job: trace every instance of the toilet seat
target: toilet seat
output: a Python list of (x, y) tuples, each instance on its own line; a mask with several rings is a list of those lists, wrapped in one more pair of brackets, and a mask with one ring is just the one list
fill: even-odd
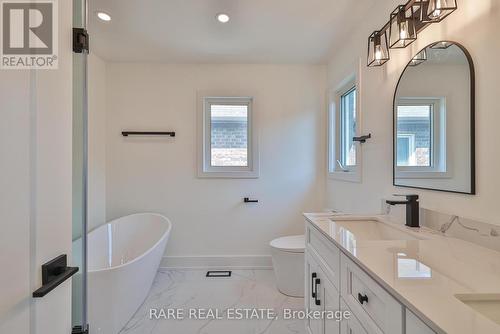
[(305, 235), (296, 235), (294, 236), (288, 236), (275, 239), (270, 242), (270, 246), (275, 249), (281, 251), (285, 252), (298, 253), (304, 253), (305, 249)]

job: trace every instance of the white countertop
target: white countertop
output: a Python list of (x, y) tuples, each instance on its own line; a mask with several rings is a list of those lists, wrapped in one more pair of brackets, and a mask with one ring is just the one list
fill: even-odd
[[(500, 294), (500, 253), (462, 240), (443, 236), (437, 232), (425, 228), (415, 229), (391, 223), (383, 216), (342, 216), (322, 213), (320, 214), (304, 214), (307, 220), (332, 241), (348, 256), (370, 274), (373, 278), (402, 303), (425, 321), (436, 331), (454, 334), (489, 334), (500, 333), (500, 326), (468, 306), (454, 296), (458, 294)], [(389, 225), (416, 238), (415, 240), (370, 240), (373, 233), (378, 233), (364, 221), (378, 221)], [(348, 231), (335, 221), (347, 221), (350, 227)]]

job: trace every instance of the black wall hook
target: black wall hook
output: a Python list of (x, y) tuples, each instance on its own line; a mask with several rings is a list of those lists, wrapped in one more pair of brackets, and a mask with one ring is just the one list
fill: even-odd
[(366, 140), (371, 138), (371, 132), (370, 134), (357, 137), (353, 137), (353, 141), (355, 142), (366, 143)]

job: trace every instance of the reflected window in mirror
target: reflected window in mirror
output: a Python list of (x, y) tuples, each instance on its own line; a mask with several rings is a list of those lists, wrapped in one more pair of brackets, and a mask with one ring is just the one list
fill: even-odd
[(397, 134), (398, 144), (397, 167), (428, 167), (432, 166), (432, 157), (433, 125), (432, 118), (433, 116), (432, 105), (427, 104), (419, 105), (398, 105), (397, 112)]
[[(446, 164), (447, 160), (446, 143), (446, 115), (445, 98), (414, 98), (399, 98), (397, 102), (396, 119), (397, 148), (396, 157), (396, 175), (400, 178), (413, 178), (419, 176), (429, 176), (429, 172), (433, 172), (435, 177), (448, 177)], [(419, 172), (427, 174), (418, 174)]]

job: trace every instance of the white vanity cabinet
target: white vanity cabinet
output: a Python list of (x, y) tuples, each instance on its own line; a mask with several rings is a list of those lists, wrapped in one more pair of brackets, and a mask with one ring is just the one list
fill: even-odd
[[(306, 285), (305, 298), (306, 308), (311, 311), (317, 311), (321, 312), (330, 311), (334, 312), (339, 310), (339, 303), (340, 297), (338, 291), (322, 269), (322, 266), (318, 264), (318, 259), (310, 253), (306, 255)], [(334, 320), (328, 320), (324, 317), (320, 316), (321, 317), (308, 318), (306, 325), (310, 334), (339, 333), (339, 322)]]
[(424, 323), (415, 315), (410, 311), (406, 309), (406, 334), (435, 334), (435, 332), (431, 329)]
[[(359, 321), (355, 316), (352, 316), (348, 319), (346, 319), (341, 322), (340, 327), (340, 334), (368, 334), (368, 333), (364, 328)], [(343, 300), (341, 300), (341, 310), (344, 311), (348, 310), (352, 313)]]
[(343, 253), (341, 256), (341, 296), (345, 302), (360, 321), (365, 325), (364, 327), (371, 333), (398, 334), (403, 333), (403, 327), (404, 307), (360, 268)]
[[(309, 230), (309, 226), (306, 236), (307, 251), (306, 252), (305, 302), (307, 310), (315, 310), (323, 312), (328, 311), (334, 312), (339, 310), (340, 304), (340, 296), (338, 288), (340, 283), (339, 270), (340, 254), (339, 249), (332, 244), (324, 241), (322, 235), (317, 235), (318, 231)], [(339, 321), (328, 319), (321, 317), (318, 319), (307, 319), (307, 328), (310, 334), (339, 333), (340, 325)]]
[(335, 243), (330, 240), (311, 223), (306, 222), (305, 303), (308, 310), (329, 311), (346, 310), (351, 311), (351, 318), (340, 321), (328, 319), (308, 319), (306, 326), (309, 334), (431, 334), (435, 333), (417, 317), (403, 306), (399, 301), (383, 288), (369, 275), (337, 247)]
[[(320, 273), (319, 275), (320, 268), (316, 261), (311, 254), (306, 254), (305, 263), (305, 302), (306, 310), (311, 311), (317, 311), (321, 310), (321, 304), (317, 302), (317, 295), (316, 291), (319, 284), (318, 280), (321, 280)], [(309, 331), (309, 334), (319, 334), (323, 333), (322, 323), (320, 319), (307, 318), (306, 322), (306, 326)]]

